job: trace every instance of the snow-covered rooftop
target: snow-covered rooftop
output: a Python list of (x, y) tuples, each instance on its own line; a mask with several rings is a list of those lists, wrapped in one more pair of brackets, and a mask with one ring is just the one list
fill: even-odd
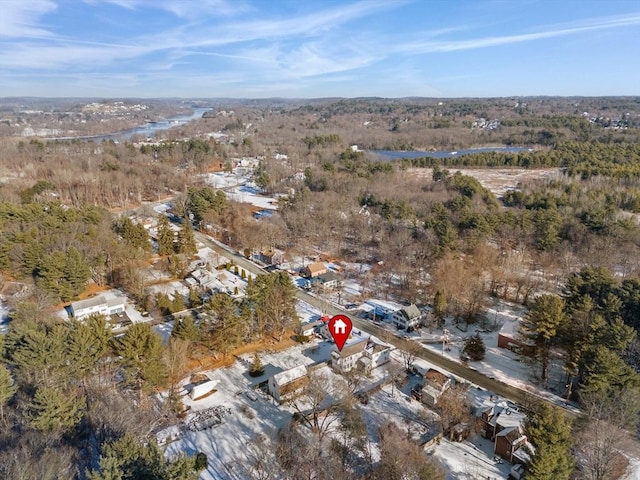
[(307, 369), (305, 365), (300, 365), (294, 368), (275, 374), (273, 377), (274, 381), (277, 385), (282, 386), (292, 382), (307, 375)]

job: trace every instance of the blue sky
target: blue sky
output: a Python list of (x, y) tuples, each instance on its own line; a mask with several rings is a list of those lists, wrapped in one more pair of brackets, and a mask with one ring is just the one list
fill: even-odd
[(632, 0), (274, 0), (0, 0), (0, 96), (193, 97), (274, 97), (379, 96), (390, 97), (423, 96), (438, 97), (540, 95), (640, 95), (640, 1)]

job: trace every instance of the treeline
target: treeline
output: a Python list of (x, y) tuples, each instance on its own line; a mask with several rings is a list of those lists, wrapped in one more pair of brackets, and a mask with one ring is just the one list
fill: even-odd
[(523, 336), (533, 345), (535, 355), (541, 366), (541, 379), (546, 382), (551, 347), (562, 348), (566, 353), (564, 365), (570, 395), (574, 382), (579, 388), (579, 393), (587, 397), (591, 395), (617, 397), (624, 392), (631, 392), (640, 399), (640, 355), (637, 349), (637, 339), (640, 332), (640, 279), (616, 280), (610, 272), (603, 268), (585, 267), (579, 272), (572, 274), (566, 282), (561, 296), (545, 295), (537, 298), (530, 309), (523, 324)]
[(534, 168), (563, 168), (568, 176), (580, 176), (585, 179), (594, 176), (604, 176), (622, 178), (640, 176), (640, 144), (632, 143), (620, 143), (608, 144), (597, 142), (564, 142), (556, 145), (549, 151), (508, 153), (496, 152), (487, 152), (442, 158), (424, 157), (402, 160), (402, 165), (421, 168), (446, 167), (511, 167)]
[(566, 128), (574, 132), (578, 132), (590, 129), (591, 125), (587, 119), (583, 116), (561, 115), (548, 115), (546, 114), (541, 116), (510, 119), (501, 120), (501, 124), (506, 127), (521, 126), (532, 128), (536, 127), (557, 130), (557, 129)]
[(116, 240), (111, 229), (110, 215), (100, 208), (89, 206), (77, 209), (66, 207), (58, 203), (31, 203), (20, 205), (0, 202), (0, 270), (10, 271), (19, 277), (32, 277), (38, 286), (44, 291), (63, 301), (71, 300), (82, 291), (87, 281), (92, 277), (98, 284), (104, 284), (107, 279), (106, 265), (111, 243)]
[(526, 186), (521, 190), (508, 190), (503, 197), (504, 205), (512, 207), (523, 207), (530, 210), (571, 208), (580, 210), (580, 220), (593, 231), (601, 230), (609, 224), (615, 223), (617, 211), (622, 210), (636, 213), (640, 212), (640, 185), (636, 187), (627, 186), (625, 180), (603, 180), (595, 182), (582, 181), (578, 183), (565, 180), (546, 182), (545, 188)]
[(171, 411), (149, 404), (146, 395), (183, 374), (186, 358), (184, 345), (174, 342), (165, 348), (159, 335), (146, 323), (133, 324), (123, 336), (115, 338), (104, 316), (96, 315), (82, 321), (63, 321), (48, 316), (36, 302), (24, 301), (13, 311), (10, 332), (0, 337), (0, 427), (0, 477), (5, 478), (73, 479), (80, 478), (103, 480), (118, 478), (171, 478), (179, 480), (195, 480), (200, 475), (196, 469), (196, 457), (183, 454), (166, 459), (155, 443), (148, 441), (151, 433)]
[(328, 134), (326, 135), (321, 135), (307, 136), (302, 139), (302, 142), (306, 145), (309, 150), (317, 146), (325, 147), (326, 146), (341, 143), (341, 137), (337, 134)]

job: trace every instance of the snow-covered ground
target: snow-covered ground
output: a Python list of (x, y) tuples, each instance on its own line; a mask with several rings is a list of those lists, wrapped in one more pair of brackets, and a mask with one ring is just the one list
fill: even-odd
[(243, 184), (248, 181), (248, 177), (244, 175), (234, 174), (232, 173), (218, 172), (206, 175), (206, 182), (215, 188), (221, 189), (225, 189), (242, 185)]
[(493, 441), (477, 436), (471, 439), (460, 442), (452, 442), (443, 437), (440, 444), (428, 450), (434, 459), (438, 460), (446, 473), (446, 480), (463, 480), (506, 479), (512, 466), (512, 465), (504, 460), (502, 464), (494, 461), (493, 448)]
[(153, 326), (153, 330), (161, 335), (164, 344), (167, 345), (170, 337), (173, 330), (174, 325), (174, 321), (167, 322), (161, 323)]
[[(190, 413), (218, 407), (230, 408), (230, 413), (223, 415), (223, 422), (218, 426), (198, 432), (186, 431), (181, 438), (168, 445), (165, 453), (170, 456), (183, 451), (189, 454), (194, 454), (201, 451), (207, 455), (209, 464), (207, 470), (201, 475), (202, 479), (223, 479), (238, 480), (246, 478), (241, 467), (249, 462), (247, 455), (251, 453), (250, 447), (263, 440), (268, 445), (275, 436), (278, 430), (290, 422), (293, 412), (290, 407), (277, 405), (271, 397), (255, 387), (277, 373), (301, 365), (310, 365), (327, 360), (336, 347), (328, 342), (315, 340), (307, 344), (297, 345), (283, 352), (260, 352), (259, 356), (265, 368), (265, 373), (261, 377), (253, 378), (249, 376), (248, 371), (253, 359), (253, 354), (241, 355), (232, 366), (204, 372), (210, 379), (218, 382), (215, 393), (196, 402), (187, 396), (183, 397), (185, 405), (191, 408)], [(182, 381), (185, 389), (190, 391), (189, 378)], [(253, 391), (255, 395), (247, 394), (248, 391)]]
[(305, 302), (298, 300), (296, 304), (296, 310), (300, 320), (302, 324), (314, 321), (319, 319), (322, 314), (322, 312), (318, 309)]
[(251, 176), (246, 174), (242, 174), (238, 172), (233, 173), (217, 172), (206, 175), (205, 181), (210, 185), (216, 188), (225, 190), (226, 197), (231, 200), (242, 203), (248, 203), (265, 210), (273, 210), (277, 209), (277, 198), (262, 195), (256, 185), (251, 180)]
[(276, 210), (278, 201), (275, 197), (271, 197), (260, 194), (258, 189), (250, 184), (245, 184), (245, 185), (234, 187), (226, 191), (227, 197), (231, 200), (241, 203), (248, 203), (265, 210)]
[(172, 299), (175, 292), (184, 297), (187, 297), (189, 293), (189, 289), (185, 284), (178, 280), (155, 284), (148, 287), (149, 291), (154, 294), (163, 293), (167, 295)]
[(0, 334), (2, 334), (6, 333), (8, 329), (8, 325), (9, 307), (0, 298)]

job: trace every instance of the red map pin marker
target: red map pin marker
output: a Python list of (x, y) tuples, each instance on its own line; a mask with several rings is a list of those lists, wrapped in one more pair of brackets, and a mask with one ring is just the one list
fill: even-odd
[(352, 322), (349, 317), (340, 314), (333, 317), (329, 320), (328, 327), (329, 331), (332, 336), (339, 351), (341, 351), (349, 336), (352, 329)]

